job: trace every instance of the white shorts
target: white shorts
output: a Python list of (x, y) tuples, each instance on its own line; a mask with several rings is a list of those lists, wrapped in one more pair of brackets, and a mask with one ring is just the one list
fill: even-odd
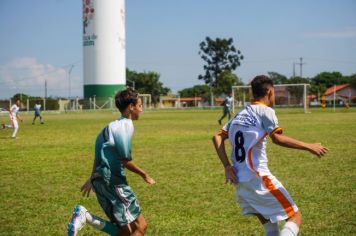
[(244, 215), (249, 214), (259, 214), (273, 223), (290, 218), (298, 211), (298, 207), (295, 204), (287, 191), (282, 184), (278, 181), (276, 177), (272, 176), (256, 176), (248, 182), (243, 182), (239, 183), (237, 189), (236, 193), (238, 202), (241, 208)]

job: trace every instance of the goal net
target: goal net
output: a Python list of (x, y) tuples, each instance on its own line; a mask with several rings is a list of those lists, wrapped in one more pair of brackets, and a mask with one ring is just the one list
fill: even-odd
[[(274, 85), (275, 93), (275, 102), (274, 107), (298, 107), (302, 108), (306, 114), (308, 111), (309, 101), (308, 97), (310, 84), (280, 84)], [(251, 86), (232, 86), (232, 95), (234, 99), (234, 103), (233, 110), (234, 112), (238, 109), (250, 104), (253, 98), (251, 88)]]
[(142, 105), (144, 110), (147, 109), (151, 109), (152, 100), (151, 98), (151, 94), (139, 94), (140, 99), (141, 97)]

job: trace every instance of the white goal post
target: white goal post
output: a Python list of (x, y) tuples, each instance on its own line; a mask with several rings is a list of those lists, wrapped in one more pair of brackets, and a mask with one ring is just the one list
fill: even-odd
[[(275, 102), (275, 106), (279, 107), (302, 106), (304, 109), (304, 113), (307, 113), (308, 105), (308, 89), (310, 86), (310, 84), (303, 83), (301, 84), (278, 84), (274, 85), (275, 89), (275, 96), (276, 100)], [(244, 106), (250, 103), (252, 99), (251, 85), (246, 85), (244, 86), (232, 86), (232, 95), (234, 103), (233, 104), (233, 112), (235, 112), (235, 108)]]
[(139, 97), (141, 98), (143, 109), (151, 109), (152, 100), (151, 95), (152, 94), (140, 94), (139, 92)]

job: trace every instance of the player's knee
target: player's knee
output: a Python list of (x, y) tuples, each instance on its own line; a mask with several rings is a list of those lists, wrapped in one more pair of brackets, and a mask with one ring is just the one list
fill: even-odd
[(117, 236), (124, 236), (122, 235), (126, 236), (126, 235), (128, 236), (132, 234), (132, 230), (130, 226), (128, 225), (124, 225), (126, 226), (122, 226), (117, 234)]
[(302, 222), (302, 215), (300, 211), (296, 212), (290, 219), (287, 220), (290, 221), (291, 221), (295, 223), (300, 227), (300, 226)]
[(143, 235), (146, 231), (148, 226), (146, 221), (145, 220), (141, 220), (138, 225), (137, 230), (139, 230)]

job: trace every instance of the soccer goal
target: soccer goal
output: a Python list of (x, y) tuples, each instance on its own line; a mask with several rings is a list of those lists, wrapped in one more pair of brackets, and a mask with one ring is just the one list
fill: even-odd
[[(282, 84), (274, 85), (275, 91), (275, 102), (274, 107), (300, 107), (304, 109), (304, 113), (308, 113), (309, 101), (308, 97), (310, 84), (306, 84)], [(249, 104), (252, 99), (253, 99), (252, 95), (251, 86), (232, 86), (232, 94), (234, 101), (233, 112), (235, 112), (235, 109), (243, 107)]]
[(147, 109), (151, 109), (152, 100), (151, 98), (151, 94), (139, 94), (140, 99), (141, 97), (142, 105), (144, 110)]

